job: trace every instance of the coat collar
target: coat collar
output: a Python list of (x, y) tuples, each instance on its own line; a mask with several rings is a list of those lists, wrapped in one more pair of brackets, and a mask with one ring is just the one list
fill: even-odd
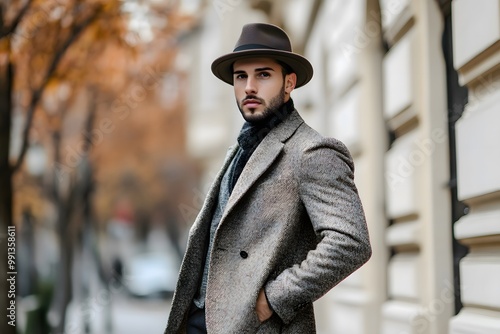
[[(269, 133), (262, 141), (253, 153), (242, 172), (234, 188), (226, 206), (225, 211), (220, 222), (222, 222), (229, 212), (256, 181), (271, 165), (283, 149), (284, 144), (304, 121), (295, 109), (289, 117), (272, 130)], [(234, 153), (238, 146), (236, 144), (232, 152)], [(234, 157), (234, 154), (229, 155)]]

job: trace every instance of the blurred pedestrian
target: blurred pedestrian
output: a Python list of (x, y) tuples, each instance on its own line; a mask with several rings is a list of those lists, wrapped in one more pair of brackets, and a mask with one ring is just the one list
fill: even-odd
[(294, 89), (303, 86), (312, 78), (313, 68), (307, 59), (293, 52), (287, 34), (276, 26), (258, 23), (245, 25), (233, 52), (217, 58), (212, 64), (212, 71), (219, 79), (233, 86), (238, 107), (245, 121), (235, 144), (229, 151), (221, 170), (217, 176), (191, 229), (165, 333), (211, 333), (215, 334), (258, 333), (315, 333), (313, 303), (368, 260), (371, 252), (363, 209), (354, 183), (352, 159), (346, 147), (336, 139), (323, 137), (306, 125), (295, 109), (290, 94)]

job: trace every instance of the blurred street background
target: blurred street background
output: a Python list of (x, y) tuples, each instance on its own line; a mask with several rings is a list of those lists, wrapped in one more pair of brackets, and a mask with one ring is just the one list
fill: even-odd
[[(296, 107), (303, 119), (321, 134), (341, 139), (351, 151), (356, 167), (356, 182), (365, 208), (373, 250), (372, 260), (315, 303), (318, 334), (500, 334), (500, 112), (500, 0), (41, 0), (0, 0), (0, 292), (0, 333), (45, 334), (130, 334), (163, 333), (189, 229), (229, 146), (233, 144), (242, 124), (231, 87), (212, 76), (210, 65), (217, 56), (231, 52), (245, 22), (269, 22), (283, 27), (289, 34), (295, 51), (309, 58), (316, 74), (309, 84), (291, 93)], [(15, 311), (7, 309), (15, 302)]]
[[(180, 203), (191, 203), (193, 189), (197, 183), (200, 167), (186, 152), (186, 75), (177, 66), (179, 45), (183, 37), (196, 23), (193, 13), (185, 12), (178, 1), (123, 1), (1, 0), (0, 23), (1, 158), (0, 217), (4, 234), (7, 224), (16, 226), (16, 328), (2, 321), (0, 333), (123, 333), (163, 333), (169, 310), (169, 300), (174, 290), (188, 228), (192, 222), (179, 208)], [(2, 310), (9, 302), (6, 290), (2, 290)]]

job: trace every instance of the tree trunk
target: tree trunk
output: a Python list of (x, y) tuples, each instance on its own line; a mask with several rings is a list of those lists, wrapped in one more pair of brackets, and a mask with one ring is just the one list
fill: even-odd
[(74, 231), (71, 222), (73, 209), (75, 198), (75, 190), (71, 189), (67, 199), (60, 198), (58, 205), (58, 212), (57, 225), (60, 247), (60, 258), (59, 267), (57, 272), (56, 282), (51, 310), (58, 316), (57, 322), (53, 324), (52, 333), (56, 334), (60, 334), (64, 333), (66, 322), (66, 309), (72, 297), (72, 281), (71, 276), (73, 259), (74, 243)]
[[(51, 307), (51, 311), (55, 313), (58, 317), (56, 322), (51, 324), (52, 328), (52, 333), (59, 334), (64, 333), (66, 322), (66, 309), (71, 299), (72, 286), (71, 283), (71, 278), (73, 250), (73, 244), (74, 240), (71, 225), (71, 217), (75, 192), (71, 185), (68, 197), (61, 196), (56, 171), (54, 170), (52, 190), (52, 198), (57, 209), (57, 220), (56, 227), (59, 240), (60, 250), (60, 259), (55, 280), (55, 287)], [(54, 162), (60, 162), (61, 133), (57, 131), (53, 134), (54, 150)], [(75, 180), (69, 180), (72, 185)]]
[(59, 313), (61, 320), (57, 326), (54, 332), (56, 334), (61, 334), (65, 333), (66, 321), (66, 314), (67, 308), (72, 298), (72, 276), (71, 274), (72, 270), (74, 246), (73, 242), (74, 238), (72, 237), (73, 231), (66, 231), (66, 235), (67, 236), (63, 237), (62, 244), (61, 261), (62, 267), (59, 272), (60, 276), (59, 280), (58, 280), (61, 284), (59, 286), (62, 292), (60, 296)]
[[(84, 148), (84, 156), (75, 170), (69, 177), (71, 178), (69, 189), (69, 194), (67, 198), (63, 198), (58, 190), (57, 178), (54, 174), (54, 199), (56, 204), (59, 209), (58, 220), (58, 233), (60, 237), (61, 251), (61, 257), (60, 266), (58, 271), (57, 284), (58, 289), (55, 291), (54, 302), (54, 309), (60, 317), (58, 322), (53, 329), (53, 334), (60, 334), (64, 333), (66, 325), (66, 315), (67, 307), (72, 299), (73, 284), (72, 275), (72, 270), (77, 233), (79, 232), (78, 219), (75, 215), (83, 215), (84, 224), (89, 223), (91, 206), (90, 203), (90, 194), (92, 190), (92, 171), (88, 155), (92, 143), (87, 138)], [(90, 133), (93, 126), (96, 108), (95, 92), (89, 106), (90, 111), (85, 126), (85, 133)], [(55, 157), (54, 161), (60, 162), (61, 137), (59, 132), (54, 134)], [(91, 325), (86, 323), (84, 320), (84, 325)], [(68, 327), (72, 328), (71, 323)]]
[[(7, 323), (7, 309), (12, 299), (8, 297), (9, 285), (5, 283), (7, 279), (7, 272), (10, 272), (7, 267), (7, 234), (8, 226), (12, 226), (12, 204), (13, 200), (11, 174), (11, 168), (9, 162), (10, 134), (11, 124), (12, 91), (13, 77), (13, 68), (8, 56), (5, 56), (5, 50), (0, 52), (0, 281), (2, 282), (0, 292), (0, 329), (0, 333), (11, 334), (15, 334), (15, 328)], [(9, 42), (0, 40), (0, 42)]]

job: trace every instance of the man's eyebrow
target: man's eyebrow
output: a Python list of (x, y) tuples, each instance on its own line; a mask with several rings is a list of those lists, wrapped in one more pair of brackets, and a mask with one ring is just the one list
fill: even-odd
[(274, 71), (274, 69), (270, 67), (262, 67), (264, 68), (259, 68), (255, 69), (255, 72), (265, 71), (269, 71), (268, 70)]
[[(274, 71), (274, 69), (270, 67), (264, 67), (260, 68), (257, 68), (256, 67), (255, 72), (268, 71)], [(243, 70), (236, 70), (232, 72), (234, 73), (232, 74), (243, 74), (247, 72)]]

